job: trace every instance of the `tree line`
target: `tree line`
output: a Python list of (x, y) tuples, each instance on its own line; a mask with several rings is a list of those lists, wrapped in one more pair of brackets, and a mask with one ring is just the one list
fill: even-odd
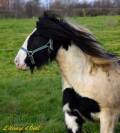
[(43, 13), (44, 10), (54, 10), (62, 15), (75, 16), (89, 16), (106, 15), (120, 15), (120, 0), (95, 0), (91, 2), (86, 1), (88, 0), (83, 0), (82, 2), (78, 2), (78, 0), (55, 0), (54, 2), (48, 3), (47, 4), (48, 0), (46, 0), (45, 6), (43, 6), (42, 2), (41, 4), (41, 0), (30, 0), (26, 2), (27, 1), (21, 0), (15, 0), (15, 4), (14, 2), (13, 5), (9, 6), (9, 8), (3, 8), (5, 9), (0, 8), (0, 17), (19, 17), (17, 18), (30, 17), (28, 18), (39, 16)]

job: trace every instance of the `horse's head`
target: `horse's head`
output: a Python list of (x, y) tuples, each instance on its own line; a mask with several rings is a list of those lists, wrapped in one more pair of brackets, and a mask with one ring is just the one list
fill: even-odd
[(44, 64), (49, 60), (51, 52), (53, 51), (53, 40), (51, 38), (45, 37), (40, 35), (38, 30), (36, 29), (34, 29), (32, 33), (28, 36), (20, 49), (15, 59), (15, 63), (17, 68), (19, 69), (23, 69), (24, 70), (28, 68), (29, 66), (31, 69), (31, 70), (36, 66), (38, 67), (42, 65), (43, 64)]
[(65, 21), (60, 17), (55, 15), (56, 14), (50, 14), (47, 12), (42, 16), (36, 24), (36, 27), (34, 31), (28, 36), (23, 45), (20, 49), (15, 59), (15, 63), (18, 69), (25, 69), (29, 66), (32, 71), (34, 67), (39, 67), (44, 64), (48, 62), (49, 59), (54, 59), (56, 56), (58, 51), (61, 47), (65, 49), (66, 50), (68, 50), (71, 45), (71, 42), (79, 48), (86, 54), (90, 55), (91, 57), (95, 57), (100, 59), (104, 59), (110, 61), (114, 59), (102, 48), (94, 37), (89, 33), (85, 31), (78, 28), (78, 29), (72, 25), (71, 25)]
[(69, 40), (63, 31), (64, 29), (65, 28), (61, 26), (63, 25), (60, 25), (61, 20), (55, 18), (57, 17), (53, 16), (52, 16), (44, 14), (45, 15), (41, 18), (39, 20), (36, 25), (36, 27), (33, 31), (26, 39), (19, 51), (15, 59), (15, 63), (17, 68), (19, 69), (23, 69), (23, 70), (28, 68), (29, 66), (32, 71), (34, 67), (38, 67), (48, 62), (49, 59), (53, 60), (52, 59), (55, 57), (58, 50), (62, 44), (68, 44), (68, 40)]

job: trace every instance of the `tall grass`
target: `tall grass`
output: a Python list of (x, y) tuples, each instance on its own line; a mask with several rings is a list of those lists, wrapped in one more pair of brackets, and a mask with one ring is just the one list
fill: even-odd
[[(28, 125), (32, 125), (36, 126), (40, 125), (40, 130), (37, 132), (44, 133), (65, 133), (64, 120), (62, 110), (62, 98), (61, 83), (61, 79), (59, 71), (59, 68), (55, 62), (52, 63), (43, 67), (38, 71), (36, 71), (32, 76), (29, 71), (20, 71), (15, 68), (13, 61), (16, 54), (18, 50), (21, 46), (26, 37), (32, 30), (35, 26), (36, 19), (7, 19), (3, 20), (0, 20), (0, 133), (9, 132), (1, 130), (7, 125), (11, 125), (20, 127), (20, 126), (24, 127)], [(92, 31), (99, 41), (101, 41), (104, 46), (107, 50), (115, 53), (120, 54), (120, 16), (102, 16), (98, 17), (74, 17), (70, 18), (70, 20), (85, 27), (90, 29)], [(88, 122), (84, 126), (84, 133), (99, 133), (99, 124), (95, 124)], [(117, 129), (117, 133), (120, 133), (120, 127), (118, 123)], [(23, 131), (23, 133), (29, 133), (35, 131)]]

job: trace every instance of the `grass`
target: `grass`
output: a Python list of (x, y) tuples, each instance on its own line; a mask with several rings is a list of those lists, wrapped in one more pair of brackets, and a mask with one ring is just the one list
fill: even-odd
[[(22, 131), (22, 133), (40, 132), (41, 133), (65, 133), (64, 120), (62, 110), (62, 105), (61, 78), (59, 73), (59, 69), (55, 62), (43, 67), (39, 72), (35, 72), (32, 76), (29, 71), (22, 71), (16, 70), (15, 66), (13, 62), (15, 56), (18, 50), (21, 46), (26, 37), (32, 30), (35, 26), (36, 19), (2, 19), (0, 22), (0, 133), (9, 132), (2, 130), (6, 125), (12, 125), (17, 127), (34, 126), (40, 126), (39, 131)], [(120, 16), (101, 16), (97, 17), (73, 17), (69, 19), (77, 24), (79, 24), (91, 30), (97, 38), (104, 46), (107, 50), (116, 53), (120, 56)], [(99, 133), (99, 124), (95, 124), (87, 122), (84, 126), (84, 133)], [(120, 126), (118, 123), (116, 131), (118, 133), (120, 132)], [(9, 51), (4, 50), (9, 48)], [(19, 131), (14, 131), (16, 133)]]

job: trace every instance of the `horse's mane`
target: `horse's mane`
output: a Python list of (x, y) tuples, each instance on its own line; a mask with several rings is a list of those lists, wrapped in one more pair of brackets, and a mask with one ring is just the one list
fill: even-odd
[(71, 43), (68, 43), (68, 45), (71, 45), (72, 42), (78, 47), (85, 53), (90, 56), (93, 60), (94, 62), (98, 63), (100, 62), (101, 64), (108, 63), (118, 60), (118, 58), (114, 55), (110, 53), (107, 52), (101, 45), (93, 35), (87, 31), (86, 31), (83, 29), (74, 27), (73, 24), (71, 24), (64, 20), (62, 17), (50, 12), (45, 12), (43, 16), (41, 17), (37, 23), (37, 29), (41, 35), (46, 35), (44, 36), (52, 38), (56, 40), (57, 40), (62, 43), (66, 41)]

